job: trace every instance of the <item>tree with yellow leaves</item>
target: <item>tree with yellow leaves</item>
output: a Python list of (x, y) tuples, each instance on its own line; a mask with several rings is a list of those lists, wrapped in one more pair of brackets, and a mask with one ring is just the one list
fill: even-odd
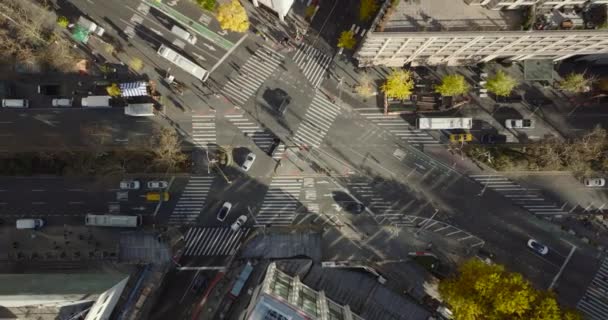
[(350, 30), (348, 31), (343, 31), (339, 37), (337, 46), (340, 48), (352, 49), (354, 48), (356, 44), (356, 40), (354, 36), (354, 32)]
[(369, 21), (369, 20), (375, 13), (379, 6), (376, 0), (360, 0), (359, 20), (363, 22)]
[(500, 265), (489, 265), (477, 259), (473, 259), (466, 262), (460, 266), (458, 275), (442, 280), (439, 285), (439, 293), (450, 307), (456, 320), (499, 319), (526, 319), (549, 320), (567, 320), (580, 319), (580, 315), (574, 312), (561, 310), (552, 292), (537, 291), (522, 275), (505, 271), (504, 267)]
[(405, 70), (394, 69), (389, 75), (384, 83), (381, 88), (387, 97), (392, 98), (400, 99), (404, 99), (408, 98), (411, 94), (414, 86), (414, 81), (410, 72)]
[(106, 87), (107, 94), (113, 97), (116, 97), (121, 95), (122, 93), (120, 88), (116, 83), (112, 83), (111, 85)]
[(231, 2), (222, 4), (218, 7), (217, 13), (216, 17), (219, 23), (221, 28), (225, 30), (229, 30), (237, 32), (246, 32), (249, 28), (249, 21), (245, 10), (238, 0), (231, 0)]

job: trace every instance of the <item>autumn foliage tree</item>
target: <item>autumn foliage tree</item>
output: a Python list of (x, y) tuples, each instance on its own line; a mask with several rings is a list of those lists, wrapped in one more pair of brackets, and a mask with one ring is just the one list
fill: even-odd
[(356, 40), (353, 31), (349, 30), (350, 31), (343, 31), (339, 37), (337, 46), (340, 48), (352, 49), (354, 48), (356, 44)]
[(414, 85), (414, 81), (410, 72), (405, 70), (394, 69), (389, 75), (384, 83), (381, 88), (387, 97), (392, 98), (401, 99), (405, 99), (409, 97), (412, 93)]
[(439, 293), (450, 307), (456, 320), (503, 319), (511, 319), (566, 320), (581, 319), (579, 315), (570, 311), (561, 310), (553, 293), (536, 290), (521, 274), (507, 272), (502, 265), (489, 265), (477, 259), (472, 259), (462, 264), (457, 275), (443, 280), (439, 283)]
[(369, 20), (373, 15), (375, 13), (379, 6), (376, 0), (360, 0), (359, 20), (364, 22)]
[(447, 75), (443, 77), (440, 85), (436, 86), (435, 91), (443, 96), (456, 96), (464, 94), (469, 90), (469, 86), (466, 82), (464, 76), (456, 74), (452, 75)]
[(490, 77), (487, 81), (486, 87), (488, 91), (493, 93), (497, 96), (509, 96), (513, 90), (517, 85), (517, 81), (511, 76), (507, 74), (503, 71), (499, 70), (494, 76)]
[(222, 29), (227, 30), (238, 32), (246, 32), (249, 28), (249, 21), (245, 10), (238, 0), (232, 0), (229, 3), (221, 4), (218, 8), (216, 17)]
[(590, 90), (592, 79), (586, 78), (584, 73), (570, 73), (563, 79), (558, 83), (561, 90), (573, 93), (580, 93), (585, 92)]

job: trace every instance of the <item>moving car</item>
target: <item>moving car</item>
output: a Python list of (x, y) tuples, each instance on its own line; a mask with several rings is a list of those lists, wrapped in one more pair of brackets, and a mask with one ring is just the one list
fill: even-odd
[(129, 190), (136, 190), (140, 189), (140, 182), (136, 180), (124, 180), (120, 182), (120, 189)]
[(490, 144), (505, 143), (506, 141), (506, 136), (502, 135), (494, 134), (485, 134), (481, 136), (480, 142), (486, 144)]
[(247, 216), (243, 215), (241, 215), (231, 226), (232, 231), (237, 231), (241, 228), (243, 224), (245, 224), (247, 220)]
[(241, 167), (244, 171), (248, 171), (250, 169), (254, 162), (256, 158), (256, 156), (254, 153), (250, 152), (246, 157), (245, 161), (244, 162), (241, 166)]
[(505, 122), (505, 127), (508, 128), (526, 129), (530, 128), (534, 128), (534, 121), (531, 119), (507, 119)]
[[(146, 200), (149, 201), (161, 201), (161, 192), (148, 192), (146, 195)], [(170, 196), (168, 192), (162, 192), (163, 197), (162, 201), (169, 201), (170, 197)]]
[(171, 30), (171, 32), (183, 39), (187, 41), (193, 45), (197, 42), (197, 38), (189, 32), (176, 25), (174, 25)]
[(584, 181), (585, 186), (590, 187), (604, 187), (606, 184), (606, 180), (603, 178), (595, 177), (597, 178), (585, 178)]
[(449, 137), (450, 141), (453, 142), (469, 142), (473, 140), (473, 135), (469, 133), (458, 133), (456, 134), (450, 134)]
[(52, 106), (55, 107), (71, 107), (73, 102), (73, 99), (69, 98), (55, 98), (57, 99), (52, 99)]
[(365, 205), (359, 202), (349, 202), (344, 205), (344, 209), (348, 212), (350, 213), (359, 214), (365, 211)]
[(549, 250), (548, 247), (533, 239), (529, 239), (527, 243), (528, 247), (537, 253), (541, 255), (545, 255), (547, 254)]
[(18, 219), (16, 222), (16, 228), (19, 229), (38, 229), (44, 226), (44, 220), (40, 219)]
[(56, 96), (60, 94), (60, 85), (58, 84), (40, 84), (42, 85), (38, 85), (38, 93), (40, 94), (52, 96)]
[(147, 182), (147, 188), (150, 189), (165, 189), (168, 187), (168, 183), (165, 181), (151, 181)]
[(232, 204), (229, 202), (224, 202), (221, 208), (218, 210), (217, 217), (218, 220), (223, 222), (228, 215), (232, 207)]

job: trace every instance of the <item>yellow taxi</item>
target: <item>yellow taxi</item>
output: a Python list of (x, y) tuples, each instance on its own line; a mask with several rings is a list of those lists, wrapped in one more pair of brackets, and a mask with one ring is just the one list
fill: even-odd
[(458, 142), (460, 143), (465, 142), (469, 142), (473, 140), (473, 135), (469, 133), (459, 133), (457, 134), (450, 134), (449, 136), (450, 142)]
[[(146, 195), (146, 200), (149, 201), (160, 201), (161, 197), (161, 193), (159, 192), (148, 192)], [(161, 201), (169, 201), (170, 197), (168, 192), (162, 192), (163, 196), (163, 200)]]

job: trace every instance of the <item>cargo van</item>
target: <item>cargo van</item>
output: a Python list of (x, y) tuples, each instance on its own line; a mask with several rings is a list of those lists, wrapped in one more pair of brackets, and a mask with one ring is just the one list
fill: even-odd
[(44, 221), (41, 219), (18, 219), (16, 222), (16, 228), (19, 229), (38, 229), (44, 226)]
[(111, 97), (109, 96), (90, 96), (82, 98), (82, 99), (81, 103), (82, 107), (110, 107), (110, 101)]
[(2, 107), (5, 108), (28, 108), (29, 104), (28, 100), (24, 99), (3, 99), (2, 102)]
[(197, 38), (189, 32), (183, 29), (176, 25), (174, 25), (170, 31), (179, 37), (187, 41), (193, 45), (197, 42)]
[[(148, 192), (146, 195), (146, 200), (149, 201), (160, 201), (161, 192)], [(168, 192), (162, 192), (163, 196), (163, 200), (161, 201), (169, 201), (170, 197)]]
[(72, 102), (73, 100), (69, 98), (55, 98), (57, 99), (52, 99), (52, 106), (55, 107), (70, 107), (72, 106)]

